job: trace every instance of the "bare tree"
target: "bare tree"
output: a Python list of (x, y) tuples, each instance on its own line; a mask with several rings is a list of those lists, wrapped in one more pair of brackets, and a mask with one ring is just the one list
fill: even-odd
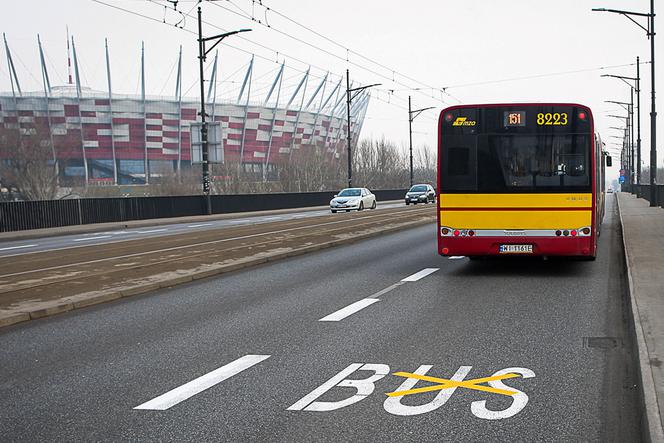
[(414, 164), (414, 180), (417, 182), (427, 183), (435, 186), (437, 174), (437, 160), (436, 151), (428, 145), (423, 145), (416, 151)]
[(0, 158), (2, 162), (0, 166), (0, 176), (4, 185), (15, 187), (23, 198), (27, 200), (48, 200), (56, 198), (58, 191), (58, 164), (54, 158), (54, 153), (48, 123), (36, 123), (27, 128), (4, 128), (0, 133)]

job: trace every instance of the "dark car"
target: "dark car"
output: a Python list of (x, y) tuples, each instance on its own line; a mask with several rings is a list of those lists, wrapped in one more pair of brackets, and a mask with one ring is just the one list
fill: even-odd
[(412, 204), (435, 202), (435, 192), (432, 186), (427, 184), (418, 184), (412, 186), (405, 196), (405, 201), (406, 205)]

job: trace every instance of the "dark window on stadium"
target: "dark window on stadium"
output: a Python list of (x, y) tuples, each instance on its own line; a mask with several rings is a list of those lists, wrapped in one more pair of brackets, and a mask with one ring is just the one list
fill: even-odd
[(119, 160), (119, 172), (123, 174), (133, 175), (136, 174), (144, 174), (144, 160)]
[(96, 179), (111, 179), (114, 177), (113, 164), (113, 160), (90, 160), (91, 174), (91, 178)]

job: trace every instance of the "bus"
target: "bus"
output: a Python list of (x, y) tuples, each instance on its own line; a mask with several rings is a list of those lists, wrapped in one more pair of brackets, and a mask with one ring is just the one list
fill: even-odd
[(597, 242), (604, 213), (604, 164), (611, 165), (611, 158), (606, 156), (601, 139), (594, 131), (593, 115), (588, 107), (578, 104), (547, 103), (532, 104), (492, 104), (451, 106), (443, 110), (439, 116), (438, 159), (438, 251), (441, 256), (467, 256), (472, 259), (485, 256), (519, 255), (524, 256), (572, 256), (594, 260), (597, 254)]

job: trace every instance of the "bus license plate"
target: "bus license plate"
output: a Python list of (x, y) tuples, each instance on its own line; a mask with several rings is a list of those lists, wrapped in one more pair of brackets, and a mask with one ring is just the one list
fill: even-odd
[(510, 244), (508, 245), (500, 245), (499, 253), (504, 254), (508, 254), (512, 253), (519, 254), (533, 254), (533, 245), (528, 245)]

